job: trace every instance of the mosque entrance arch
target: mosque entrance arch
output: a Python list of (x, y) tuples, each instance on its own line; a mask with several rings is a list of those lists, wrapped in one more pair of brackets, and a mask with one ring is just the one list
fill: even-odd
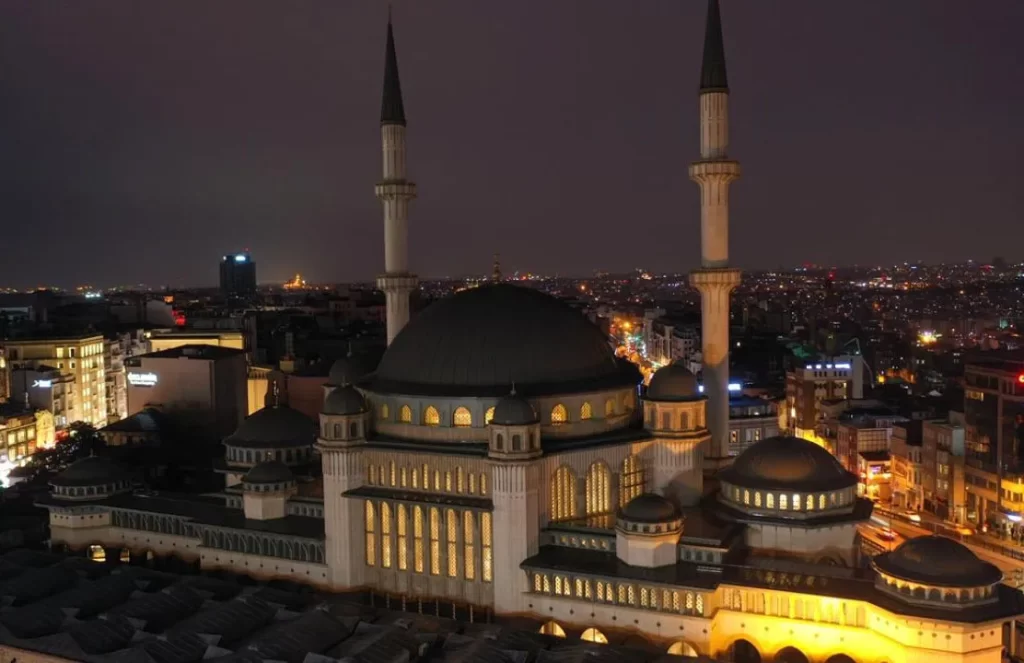
[(774, 658), (775, 663), (810, 663), (806, 655), (796, 647), (788, 646), (779, 651)]
[(737, 639), (729, 648), (727, 653), (726, 660), (735, 663), (761, 663), (762, 659), (756, 647), (750, 642), (744, 639)]
[(825, 663), (856, 663), (853, 658), (845, 654), (836, 654), (826, 659)]
[(581, 640), (600, 644), (608, 644), (607, 637), (599, 630), (595, 628), (587, 628), (582, 634), (580, 638)]
[(566, 634), (563, 628), (555, 621), (549, 621), (542, 625), (539, 631), (542, 634), (563, 638), (565, 638)]
[(694, 657), (700, 656), (698, 652), (691, 644), (681, 640), (672, 644), (666, 652), (671, 655), (676, 655)]

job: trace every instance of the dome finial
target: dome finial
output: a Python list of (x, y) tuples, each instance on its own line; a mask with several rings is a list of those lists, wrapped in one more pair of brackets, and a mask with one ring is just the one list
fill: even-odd
[(511, 388), (510, 395), (515, 396), (516, 394), (515, 381), (513, 380), (511, 384)]
[(272, 387), (273, 397), (273, 406), (276, 407), (280, 406), (280, 391), (278, 382), (275, 380)]

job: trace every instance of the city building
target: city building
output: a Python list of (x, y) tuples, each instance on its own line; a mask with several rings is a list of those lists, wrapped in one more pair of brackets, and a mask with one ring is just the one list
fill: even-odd
[(237, 428), (247, 413), (247, 369), (244, 353), (240, 350), (209, 345), (186, 345), (125, 359), (128, 387), (128, 410), (131, 415), (147, 408), (157, 408), (183, 422), (200, 427), (216, 437), (223, 437)]
[(1019, 531), (1024, 512), (1024, 354), (991, 352), (971, 357), (965, 364), (965, 393), (964, 408), (965, 430), (965, 480), (967, 487), (967, 516), (977, 524), (991, 526), (1007, 532)]
[(740, 393), (730, 393), (729, 406), (729, 456), (737, 456), (758, 441), (779, 435), (778, 416), (778, 406), (776, 402), (763, 398), (747, 396)]
[(645, 312), (643, 323), (643, 336), (646, 358), (659, 366), (663, 366), (675, 362), (689, 363), (700, 348), (700, 324), (687, 318), (668, 317), (663, 310), (656, 309)]
[(961, 524), (967, 523), (965, 469), (965, 428), (962, 413), (951, 412), (948, 420), (927, 420), (922, 423), (922, 460), (923, 508), (941, 518)]
[(862, 363), (857, 356), (839, 356), (827, 360), (810, 363), (786, 373), (786, 427), (796, 435), (812, 441), (816, 441), (815, 428), (822, 416), (822, 403), (835, 400), (859, 399), (863, 397), (863, 374)]
[(219, 267), (221, 293), (228, 298), (245, 298), (254, 295), (257, 290), (256, 265), (248, 251), (223, 256)]
[(923, 444), (923, 421), (913, 421), (894, 425), (891, 443), (891, 466), (892, 474), (891, 485), (893, 506), (919, 512), (924, 509), (925, 484), (928, 479), (924, 470), (923, 459), (925, 455)]
[[(921, 661), (995, 663), (1017, 648), (1014, 620), (1024, 613), (1024, 596), (1002, 583), (1002, 573), (958, 542), (938, 537), (917, 537), (869, 560), (863, 558), (858, 527), (872, 515), (873, 505), (858, 494), (859, 480), (822, 447), (797, 437), (767, 437), (731, 459), (725, 436), (714, 437), (714, 412), (720, 434), (728, 430), (729, 392), (716, 356), (707, 394), (700, 393), (695, 375), (679, 363), (658, 370), (641, 397), (637, 367), (614, 356), (602, 331), (564, 302), (538, 291), (501, 283), (467, 289), (433, 303), (413, 320), (404, 318), (375, 372), (363, 377), (343, 359), (332, 370), (317, 423), (279, 401), (250, 416), (224, 441), (226, 485), (222, 495), (172, 495), (133, 490), (133, 477), (103, 457), (83, 459), (52, 479), (53, 493), (39, 503), (49, 510), (52, 544), (98, 561), (171, 558), (201, 569), (309, 584), (336, 591), (362, 590), (371, 604), (399, 606), (413, 613), (479, 615), (479, 621), (532, 618), (542, 634), (602, 643), (625, 626), (636, 640), (669, 653), (747, 661)], [(705, 140), (709, 158), (695, 175), (736, 172), (717, 158), (723, 145), (725, 68), (718, 1), (710, 0), (701, 84), (704, 128), (719, 138)], [(726, 298), (733, 271), (724, 266), (722, 210), (705, 210), (710, 232), (705, 264), (696, 279)], [(389, 20), (384, 123), (399, 117), (394, 42)], [(717, 320), (723, 302), (708, 302), (704, 314)], [(717, 265), (726, 270), (726, 279), (712, 278)], [(704, 338), (721, 340), (720, 326)], [(301, 653), (280, 660), (307, 660)]]
[(107, 424), (106, 373), (103, 336), (98, 334), (80, 334), (63, 336), (40, 336), (4, 340), (5, 352), (10, 368), (12, 393), (17, 398), (28, 394), (29, 401), (34, 407), (48, 410), (53, 413), (57, 428), (61, 429), (76, 421), (82, 421), (97, 427)]
[(25, 463), (29, 457), (38, 450), (51, 447), (55, 441), (55, 428), (52, 414), (44, 410), (38, 410), (15, 401), (11, 401), (0, 404), (0, 485), (6, 485), (7, 475), (10, 470)]

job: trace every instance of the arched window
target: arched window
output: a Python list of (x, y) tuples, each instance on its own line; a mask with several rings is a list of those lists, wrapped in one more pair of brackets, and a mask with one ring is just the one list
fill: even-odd
[(493, 406), (486, 409), (484, 419), (486, 425), (490, 424), (493, 418), (495, 409)]
[(394, 461), (390, 461), (389, 468), (389, 482), (392, 487), (396, 486), (397, 481), (396, 472), (396, 465)]
[(354, 422), (351, 422), (349, 428), (349, 437), (354, 438), (358, 437), (358, 423)]
[(759, 491), (754, 493), (754, 503), (755, 507), (761, 507), (762, 505), (761, 493)]
[(386, 421), (389, 417), (389, 408), (387, 403), (381, 403), (379, 410), (379, 416), (382, 421)]
[(610, 491), (610, 471), (605, 463), (599, 461), (592, 464), (588, 471), (586, 479), (586, 514), (590, 515), (607, 513), (611, 510)]
[(376, 527), (375, 522), (375, 513), (372, 501), (368, 500), (365, 503), (365, 557), (367, 566), (374, 566), (376, 563), (375, 531)]
[(512, 438), (512, 451), (517, 452), (522, 451), (522, 438), (520, 434), (514, 434)]
[[(539, 633), (549, 635), (561, 638), (565, 638), (566, 636), (565, 632), (560, 625), (553, 621), (545, 623), (541, 628)], [(547, 580), (546, 576), (544, 580)]]
[(629, 392), (623, 396), (623, 405), (624, 411), (629, 412), (633, 410), (633, 392)]
[(801, 502), (799, 494), (794, 493), (792, 496), (792, 510), (801, 510)]
[(397, 548), (398, 566), (399, 570), (407, 570), (408, 566), (407, 561), (407, 510), (404, 504), (397, 505)]
[(94, 562), (101, 563), (106, 562), (106, 553), (104, 548), (99, 545), (90, 545), (88, 551), (90, 560)]
[(452, 476), (451, 471), (445, 471), (445, 492), (452, 493)]
[(446, 514), (446, 522), (447, 564), (447, 576), (453, 578), (457, 576), (458, 568), (457, 541), (458, 524), (455, 509), (447, 509)]
[(567, 410), (563, 404), (557, 404), (552, 408), (551, 415), (551, 423), (554, 425), (566, 424), (568, 420), (568, 415)]
[(502, 433), (497, 433), (495, 439), (496, 443), (496, 447), (498, 451), (504, 451), (504, 441)]
[(814, 495), (806, 495), (806, 510), (810, 511), (814, 509)]
[(766, 493), (766, 507), (770, 509), (775, 509), (774, 497), (774, 493)]
[(819, 510), (823, 510), (826, 509), (826, 496), (825, 494), (821, 494), (820, 496), (819, 494)]
[(581, 640), (601, 644), (608, 644), (608, 640), (604, 634), (595, 628), (588, 628), (581, 634)]
[(464, 556), (464, 576), (466, 580), (475, 580), (475, 572), (474, 517), (472, 511), (467, 510), (463, 512), (464, 529), (463, 534)]
[(465, 487), (465, 481), (463, 468), (460, 466), (456, 468), (456, 492), (460, 494), (464, 493)]
[(788, 494), (782, 493), (779, 497), (779, 510), (788, 510)]
[(619, 506), (624, 507), (635, 497), (642, 494), (645, 482), (644, 471), (639, 459), (634, 455), (630, 455), (623, 462), (620, 477), (619, 494)]
[(430, 507), (430, 571), (431, 575), (440, 575), (440, 513), (438, 507)]
[(370, 485), (376, 485), (376, 466), (372, 465), (368, 465), (368, 474), (367, 483)]
[(381, 502), (381, 564), (383, 568), (391, 568), (392, 562), (391, 529), (391, 506), (386, 502)]
[(424, 573), (423, 540), (423, 513), (420, 506), (414, 506), (413, 534), (414, 544), (414, 569), (416, 573)]
[(436, 426), (440, 425), (440, 416), (438, 410), (433, 406), (429, 406), (424, 410), (423, 417), (423, 425)]
[(469, 410), (464, 407), (458, 407), (453, 414), (453, 425), (457, 427), (468, 427), (472, 426), (472, 416)]
[(482, 578), (484, 582), (491, 582), (493, 569), (492, 535), (491, 512), (481, 512), (481, 523), (482, 567)]
[(400, 422), (405, 423), (411, 423), (412, 419), (412, 413), (411, 408), (407, 405), (402, 405), (399, 414)]
[(419, 488), (419, 473), (417, 468), (413, 467), (411, 470), (411, 484), (412, 488), (417, 489)]
[(592, 405), (588, 402), (584, 402), (581, 407), (580, 414), (580, 420), (588, 420), (592, 418)]
[(614, 416), (615, 412), (615, 403), (613, 399), (606, 399), (604, 410), (606, 418)]
[(480, 473), (480, 495), (487, 495), (488, 491), (488, 482), (486, 473)]
[(551, 481), (551, 520), (555, 521), (573, 518), (576, 512), (576, 478), (572, 470), (562, 465), (556, 471)]

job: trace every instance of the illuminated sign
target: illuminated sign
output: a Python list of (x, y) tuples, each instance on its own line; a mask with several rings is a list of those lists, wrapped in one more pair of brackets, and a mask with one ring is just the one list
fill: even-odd
[(158, 376), (154, 373), (139, 373), (129, 372), (127, 375), (128, 382), (133, 386), (148, 387), (154, 386), (158, 381)]
[[(742, 384), (738, 383), (729, 383), (728, 386), (728, 392), (742, 392)], [(704, 385), (698, 385), (698, 389), (699, 393), (704, 393), (705, 390)]]
[(244, 254), (238, 254), (234, 256), (234, 260), (239, 263), (246, 262), (247, 258)]
[(34, 380), (32, 386), (32, 387), (37, 388), (52, 388), (53, 384), (53, 380), (45, 380), (39, 379), (41, 380)]

